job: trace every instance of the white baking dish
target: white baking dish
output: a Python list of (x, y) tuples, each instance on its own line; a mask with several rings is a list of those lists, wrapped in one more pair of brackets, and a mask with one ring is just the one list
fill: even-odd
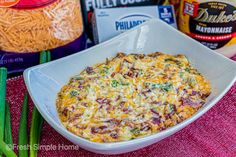
[[(116, 154), (128, 152), (142, 148), (159, 141), (173, 134), (186, 126), (201, 116), (206, 112), (221, 99), (223, 95), (227, 92), (236, 80), (236, 63), (213, 51), (202, 45), (196, 41), (179, 32), (170, 26), (159, 20), (153, 20), (139, 26), (108, 41), (79, 53), (51, 62), (46, 64), (40, 65), (27, 69), (24, 73), (24, 77), (28, 90), (36, 106), (46, 121), (63, 136), (74, 143), (87, 150), (98, 153), (107, 154)], [(95, 143), (79, 137), (66, 130), (60, 122), (56, 110), (55, 101), (60, 88), (69, 81), (70, 77), (79, 73), (85, 68), (96, 63), (103, 62), (106, 58), (115, 56), (117, 52), (134, 53), (150, 53), (159, 51), (171, 54), (185, 54), (189, 59), (193, 66), (197, 68), (212, 84), (212, 93), (208, 99), (206, 104), (195, 114), (190, 118), (175, 126), (167, 129), (159, 133), (149, 136), (124, 142), (110, 143)]]

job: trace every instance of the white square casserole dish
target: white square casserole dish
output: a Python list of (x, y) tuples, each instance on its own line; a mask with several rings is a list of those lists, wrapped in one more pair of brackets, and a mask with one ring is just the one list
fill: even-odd
[[(159, 141), (169, 136), (183, 128), (201, 116), (206, 112), (221, 99), (223, 95), (227, 92), (236, 80), (236, 63), (225, 57), (211, 50), (173, 28), (160, 20), (152, 20), (118, 36), (108, 41), (76, 54), (48, 63), (30, 68), (25, 71), (24, 74), (25, 83), (34, 102), (39, 111), (47, 122), (56, 130), (67, 139), (85, 149), (94, 152), (104, 154), (116, 154), (128, 152), (139, 149)], [(133, 53), (144, 53), (146, 54), (155, 52), (157, 51), (172, 54), (185, 54), (188, 58), (193, 66), (199, 70), (211, 83), (212, 87), (212, 93), (207, 100), (207, 103), (196, 113), (193, 116), (177, 125), (150, 136), (123, 142), (109, 143), (94, 143), (73, 134), (66, 130), (60, 121), (57, 112), (55, 103), (57, 95), (61, 87), (67, 83), (72, 76), (80, 73), (85, 68), (96, 63), (103, 62), (107, 58), (114, 57), (118, 52)]]

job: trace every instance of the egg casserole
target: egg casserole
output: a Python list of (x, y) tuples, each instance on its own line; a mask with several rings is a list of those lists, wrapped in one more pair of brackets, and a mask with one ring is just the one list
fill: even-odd
[(63, 125), (71, 132), (79, 136), (94, 142), (106, 143), (110, 142), (125, 141), (153, 134), (179, 123), (193, 115), (205, 103), (206, 99), (211, 93), (211, 87), (209, 82), (195, 69), (191, 66), (187, 58), (183, 55), (178, 55), (174, 56), (157, 52), (148, 55), (140, 54), (131, 54), (127, 55), (123, 53), (118, 53), (116, 57), (103, 63), (88, 67), (78, 75), (71, 78), (70, 82), (62, 88), (58, 95), (57, 102), (57, 109)]

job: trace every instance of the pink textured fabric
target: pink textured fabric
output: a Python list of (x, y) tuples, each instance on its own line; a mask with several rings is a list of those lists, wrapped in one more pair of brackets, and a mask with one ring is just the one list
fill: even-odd
[[(230, 90), (216, 105), (200, 118), (196, 121), (182, 130), (175, 134), (157, 143), (137, 151), (120, 155), (120, 157), (139, 157), (143, 156), (148, 157), (152, 157), (156, 156), (161, 157), (181, 157), (185, 156), (190, 157), (236, 157), (236, 84), (235, 84)], [(14, 141), (15, 145), (17, 143), (17, 139), (21, 107), (23, 96), (26, 90), (22, 76), (8, 81), (7, 84), (7, 100), (9, 101), (12, 115), (12, 122)], [(66, 151), (67, 150), (40, 150), (38, 156), (41, 157), (89, 157), (105, 157), (109, 155), (101, 155), (92, 153), (82, 149)], [(48, 145), (63, 146), (72, 145), (72, 143), (65, 139), (45, 122), (41, 138), (41, 145)], [(32, 102), (30, 102), (29, 111), (29, 125), (31, 122), (31, 113), (33, 106)], [(236, 60), (236, 56), (231, 59)]]

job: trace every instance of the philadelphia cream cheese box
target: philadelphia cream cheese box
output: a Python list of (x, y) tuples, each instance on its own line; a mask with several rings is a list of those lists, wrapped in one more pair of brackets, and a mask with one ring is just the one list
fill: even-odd
[(99, 8), (97, 9), (112, 8), (124, 7), (141, 6), (160, 5), (166, 5), (170, 2), (167, 0), (83, 0), (79, 1), (81, 2), (83, 14), (83, 18), (86, 31), (87, 35), (88, 35), (89, 39), (93, 40), (92, 33), (92, 16), (94, 12), (94, 9)]
[(99, 9), (95, 9), (94, 14), (92, 21), (93, 29), (94, 40), (96, 44), (107, 40), (113, 37), (142, 23), (153, 18), (158, 18), (164, 21), (174, 27), (177, 28), (176, 20), (174, 12), (174, 9), (172, 5), (168, 5), (166, 6), (152, 6), (138, 7), (116, 8)]

